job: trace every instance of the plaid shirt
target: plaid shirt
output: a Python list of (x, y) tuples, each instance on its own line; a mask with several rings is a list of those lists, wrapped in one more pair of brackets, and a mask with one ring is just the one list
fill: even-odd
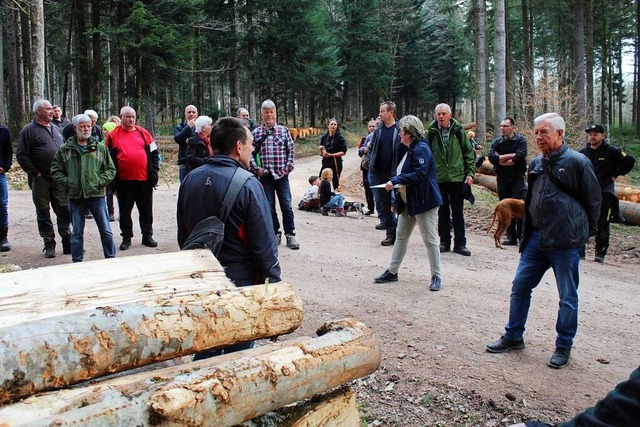
[(293, 140), (287, 127), (276, 124), (268, 130), (262, 125), (253, 130), (254, 144), (254, 154), (260, 154), (261, 166), (257, 165), (255, 157), (251, 157), (250, 168), (254, 173), (260, 168), (264, 169), (273, 176), (276, 180), (282, 178), (292, 172), (294, 168), (295, 149)]

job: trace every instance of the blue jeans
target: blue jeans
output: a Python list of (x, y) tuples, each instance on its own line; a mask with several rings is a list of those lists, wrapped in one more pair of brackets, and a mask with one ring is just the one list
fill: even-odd
[(283, 226), (285, 235), (295, 235), (295, 231), (294, 216), (292, 206), (290, 185), (288, 175), (275, 181), (272, 175), (268, 174), (261, 177), (260, 180), (263, 186), (267, 200), (268, 200), (271, 210), (274, 233), (280, 232), (280, 223), (276, 211), (276, 203), (275, 199), (277, 194), (278, 201), (283, 218)]
[(83, 260), (84, 248), (83, 249), (84, 239), (85, 213), (90, 210), (95, 220), (100, 234), (103, 252), (105, 258), (114, 258), (116, 251), (115, 244), (109, 221), (105, 198), (103, 197), (94, 197), (85, 199), (70, 199), (69, 203), (72, 219), (73, 232), (71, 238), (71, 253), (73, 262), (80, 262)]
[(336, 194), (323, 206), (321, 207), (325, 208), (330, 209), (342, 208), (344, 205), (344, 196), (341, 194)]
[(505, 328), (506, 332), (504, 338), (511, 340), (517, 340), (523, 337), (531, 300), (532, 291), (540, 282), (547, 269), (552, 268), (556, 279), (560, 301), (556, 326), (556, 348), (572, 348), (577, 329), (578, 312), (579, 256), (580, 248), (560, 249), (551, 249), (543, 250), (539, 248), (539, 232), (534, 229), (521, 255), (513, 283), (510, 299), (509, 321)]
[[(392, 192), (387, 191), (383, 188), (376, 188), (371, 190), (373, 190), (376, 207), (380, 224), (384, 225), (386, 230), (395, 230), (397, 220), (395, 215), (391, 210), (393, 201), (392, 196)], [(389, 177), (385, 177), (380, 175), (376, 175), (370, 172), (368, 176), (369, 185), (371, 186), (383, 184), (389, 181)]]
[(0, 175), (0, 227), (8, 227), (8, 186), (5, 172)]

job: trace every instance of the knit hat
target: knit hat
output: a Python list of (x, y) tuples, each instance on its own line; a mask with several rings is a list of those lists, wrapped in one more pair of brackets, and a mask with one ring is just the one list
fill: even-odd
[(111, 122), (107, 122), (102, 125), (102, 129), (107, 131), (110, 132), (117, 126), (116, 123)]

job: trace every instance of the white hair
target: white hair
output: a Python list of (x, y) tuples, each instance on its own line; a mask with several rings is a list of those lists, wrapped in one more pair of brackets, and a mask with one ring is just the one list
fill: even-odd
[(99, 117), (98, 113), (94, 110), (90, 109), (84, 111), (84, 114), (89, 116), (94, 119), (97, 120)]
[(87, 122), (90, 123), (92, 122), (91, 118), (88, 114), (84, 113), (85, 114), (79, 114), (73, 117), (72, 119), (72, 123), (73, 127), (76, 127), (81, 123)]
[(276, 107), (276, 106), (272, 100), (268, 99), (264, 101), (261, 106), (261, 110), (270, 109), (275, 109)]
[(119, 114), (120, 116), (124, 116), (127, 112), (132, 112), (135, 114), (136, 114), (136, 110), (129, 106), (125, 106), (123, 107), (122, 107)]
[(445, 109), (447, 113), (451, 114), (452, 113), (451, 108), (448, 104), (444, 103), (441, 103), (435, 106), (434, 112), (438, 110), (439, 108), (443, 108)]
[(47, 100), (45, 99), (38, 99), (40, 100), (36, 100), (33, 105), (32, 110), (33, 113), (36, 113), (39, 109), (44, 107), (46, 103), (51, 103)]
[(213, 121), (211, 120), (213, 119), (208, 116), (203, 115), (198, 117), (195, 122), (195, 131), (196, 133), (200, 133), (203, 127), (206, 126), (211, 125)]
[(551, 112), (553, 113), (546, 113), (539, 116), (534, 119), (534, 126), (538, 124), (539, 122), (544, 121), (550, 121), (550, 126), (553, 131), (562, 130), (564, 134), (565, 128), (565, 122), (562, 116), (557, 113)]

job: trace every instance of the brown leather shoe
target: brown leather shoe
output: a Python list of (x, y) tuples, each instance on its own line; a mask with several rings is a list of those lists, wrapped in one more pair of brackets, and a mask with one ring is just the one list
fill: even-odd
[(382, 242), (381, 240), (381, 245), (384, 246), (391, 246), (395, 243), (395, 239), (391, 237), (387, 236)]

